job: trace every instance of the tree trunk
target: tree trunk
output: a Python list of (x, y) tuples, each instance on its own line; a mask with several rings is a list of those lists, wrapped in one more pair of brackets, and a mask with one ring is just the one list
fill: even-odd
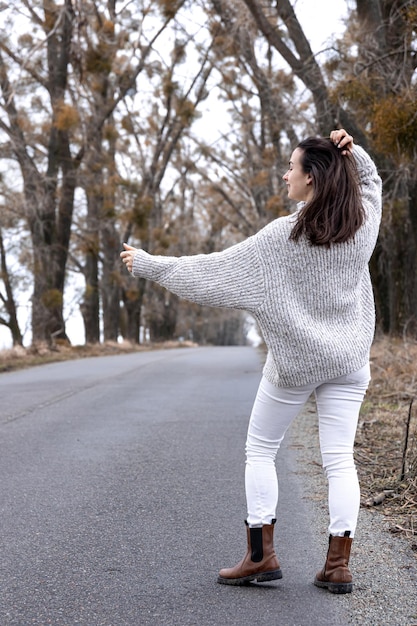
[(103, 315), (103, 335), (105, 341), (117, 341), (119, 332), (121, 288), (120, 271), (121, 265), (120, 254), (121, 248), (120, 237), (116, 228), (115, 206), (116, 202), (116, 166), (115, 162), (116, 144), (112, 115), (107, 123), (110, 147), (107, 151), (106, 162), (106, 180), (100, 222), (102, 269), (100, 287)]
[(298, 57), (284, 41), (277, 26), (270, 21), (264, 12), (259, 0), (243, 0), (252, 14), (259, 29), (265, 37), (270, 45), (278, 51), (294, 72), (311, 92), (313, 97), (316, 110), (316, 121), (321, 135), (327, 135), (334, 128), (336, 121), (336, 112), (330, 103), (327, 86), (324, 81), (322, 73), (292, 6), (289, 0), (277, 0), (272, 10), (276, 11), (277, 17), (281, 18), (287, 28), (291, 41), (295, 47)]
[[(102, 204), (102, 189), (103, 179), (100, 166), (95, 168), (90, 155), (89, 163), (87, 161), (87, 170), (91, 175), (87, 184), (86, 195), (87, 193), (87, 218), (85, 263), (84, 267), (85, 287), (83, 301), (80, 307), (84, 322), (86, 343), (94, 344), (100, 342), (100, 308), (99, 285), (99, 247), (100, 243), (99, 232), (100, 219), (99, 217)], [(96, 144), (96, 148), (101, 151), (100, 139)], [(96, 162), (100, 162), (99, 158)]]
[(120, 263), (120, 240), (114, 224), (112, 220), (107, 219), (101, 222), (101, 242), (103, 253), (103, 258), (101, 282), (101, 293), (103, 312), (103, 335), (105, 341), (117, 341), (119, 333), (120, 301), (121, 296), (120, 279), (120, 270), (118, 266)]
[(147, 321), (150, 334), (150, 338), (152, 342), (158, 342), (167, 341), (173, 339), (175, 335), (178, 306), (178, 297), (162, 288), (153, 285), (152, 290), (152, 314)]
[[(5, 108), (9, 121), (9, 126), (1, 125), (11, 139), (14, 151), (20, 166), (24, 184), (25, 210), (32, 240), (34, 272), (34, 287), (32, 301), (32, 336), (34, 342), (41, 341), (52, 342), (57, 338), (67, 339), (63, 314), (63, 295), (65, 271), (71, 226), (77, 162), (72, 160), (70, 153), (68, 133), (58, 127), (57, 114), (65, 96), (72, 35), (73, 12), (71, 0), (65, 0), (64, 7), (58, 7), (52, 2), (44, 3), (45, 19), (42, 23), (46, 34), (48, 72), (44, 84), (50, 98), (52, 110), (47, 149), (47, 168), (45, 174), (41, 174), (29, 152), (33, 148), (26, 140), (23, 130), (22, 113), (17, 110), (13, 90), (10, 85), (4, 60), (0, 57), (1, 87), (6, 104)], [(61, 174), (62, 181), (61, 198), (58, 204), (58, 186)]]
[(125, 327), (122, 335), (131, 342), (134, 343), (140, 343), (141, 316), (146, 282), (144, 279), (136, 279), (134, 282), (130, 277), (131, 287), (123, 290), (122, 294), (124, 306), (124, 311), (126, 314)]
[[(379, 119), (371, 107), (368, 113), (370, 119), (375, 118), (372, 125), (373, 137), (377, 150), (376, 160), (381, 172), (387, 172), (388, 176), (383, 185), (385, 196), (383, 221), (376, 253), (371, 265), (380, 324), (385, 332), (401, 335), (404, 331), (416, 333), (417, 293), (417, 178), (414, 163), (416, 157), (415, 106), (410, 106), (411, 88), (416, 62), (409, 39), (411, 30), (407, 10), (413, 4), (408, 0), (357, 0), (357, 12), (361, 27), (361, 36), (358, 48), (357, 80), (373, 90), (373, 105), (379, 112)], [(387, 144), (383, 144), (381, 133), (385, 133)], [(397, 140), (390, 140), (389, 132)], [(390, 176), (390, 172), (396, 172), (396, 176)], [(400, 136), (407, 132), (405, 139)]]
[(8, 320), (0, 319), (0, 323), (9, 328), (12, 336), (13, 345), (23, 345), (23, 339), (18, 322), (17, 315), (17, 309), (12, 290), (5, 252), (2, 232), (0, 227), (0, 263), (2, 278), (5, 286), (6, 294), (5, 298), (1, 293), (0, 296), (8, 315)]

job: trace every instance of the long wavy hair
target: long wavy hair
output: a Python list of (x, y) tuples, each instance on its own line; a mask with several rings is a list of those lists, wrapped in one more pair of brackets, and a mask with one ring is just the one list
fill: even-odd
[(330, 245), (351, 240), (363, 223), (365, 218), (360, 191), (358, 174), (355, 161), (352, 155), (348, 154), (343, 155), (341, 150), (328, 138), (310, 137), (303, 141), (297, 146), (302, 152), (300, 162), (304, 172), (310, 174), (312, 178), (313, 197), (297, 213), (297, 220), (289, 238), (296, 241), (304, 234), (312, 245)]

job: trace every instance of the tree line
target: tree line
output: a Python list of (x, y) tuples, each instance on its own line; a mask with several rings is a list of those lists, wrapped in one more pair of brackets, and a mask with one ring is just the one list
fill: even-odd
[[(181, 336), (195, 341), (225, 344), (245, 342), (246, 320), (242, 313), (197, 307), (126, 273), (118, 258), (123, 240), (157, 254), (189, 254), (219, 250), (250, 235), (289, 209), (282, 178), (293, 146), (308, 134), (328, 135), (334, 127), (345, 126), (374, 157), (384, 182), (384, 218), (378, 243), (371, 265), (379, 325), (384, 333), (417, 333), (417, 173), (414, 165), (417, 147), (416, 46), (417, 8), (413, 0), (358, 0), (350, 2), (344, 34), (332, 38), (326, 51), (316, 56), (297, 16), (296, 3), (285, 0), (213, 0), (206, 2), (183, 0), (42, 0), (19, 0), (1, 8), (2, 32), (0, 39), (0, 323), (9, 329), (14, 344), (23, 344), (18, 309), (23, 296), (30, 301), (32, 342), (67, 341), (65, 307), (74, 277), (82, 287), (79, 302), (87, 343), (119, 339), (159, 341)], [(214, 107), (221, 122), (216, 132), (209, 107)]]

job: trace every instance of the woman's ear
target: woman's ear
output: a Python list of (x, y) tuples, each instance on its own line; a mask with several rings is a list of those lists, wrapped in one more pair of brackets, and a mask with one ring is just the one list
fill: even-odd
[(307, 185), (311, 185), (313, 183), (313, 179), (310, 173), (309, 175), (308, 173), (307, 178)]

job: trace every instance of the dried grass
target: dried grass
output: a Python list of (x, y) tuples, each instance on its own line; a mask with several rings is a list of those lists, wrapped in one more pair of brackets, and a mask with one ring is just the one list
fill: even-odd
[(115, 342), (109, 341), (99, 344), (91, 344), (76, 346), (72, 346), (66, 342), (57, 341), (52, 347), (44, 343), (33, 344), (30, 348), (25, 348), (18, 346), (8, 350), (0, 351), (0, 373), (48, 363), (81, 358), (147, 351), (161, 349), (168, 349), (182, 347), (191, 347), (195, 345), (191, 342), (185, 341), (172, 341), (153, 344), (148, 343), (140, 345), (128, 342)]
[(399, 533), (411, 540), (413, 549), (417, 550), (417, 342), (384, 337), (376, 340), (371, 353), (371, 363), (372, 379), (368, 393), (362, 409), (356, 440), (356, 460), (361, 482), (362, 506), (378, 506), (390, 523), (390, 528), (393, 533)]

